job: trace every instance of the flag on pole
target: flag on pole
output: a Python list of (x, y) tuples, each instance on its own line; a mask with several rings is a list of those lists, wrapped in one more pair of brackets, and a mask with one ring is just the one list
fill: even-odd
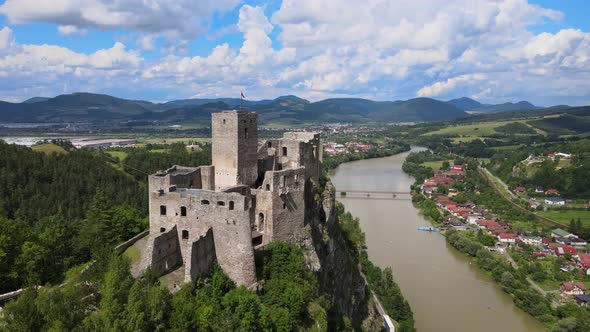
[(241, 93), (241, 98), (243, 99), (247, 98), (246, 97), (243, 92), (242, 90)]

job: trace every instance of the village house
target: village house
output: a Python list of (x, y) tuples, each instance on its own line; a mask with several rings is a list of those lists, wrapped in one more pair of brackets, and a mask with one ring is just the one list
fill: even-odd
[(587, 245), (587, 241), (584, 240), (576, 236), (572, 236), (574, 237), (563, 237), (555, 238), (555, 241), (560, 244), (575, 246), (580, 247), (584, 247)]
[(550, 196), (550, 195), (553, 196), (559, 196), (560, 194), (560, 192), (556, 189), (552, 188), (550, 189), (549, 189), (545, 191), (545, 195)]
[(535, 189), (535, 193), (539, 194), (543, 194), (544, 192), (544, 191), (543, 187), (538, 187)]
[(582, 268), (586, 269), (590, 269), (590, 254), (588, 253), (582, 253), (578, 254), (578, 259)]
[(590, 294), (577, 294), (579, 295), (575, 295), (574, 298), (577, 304), (583, 307), (587, 307), (589, 302), (590, 302)]
[(552, 230), (551, 236), (555, 238), (562, 237), (575, 237), (575, 235), (560, 228), (555, 228), (557, 229)]
[(513, 190), (517, 193), (521, 194), (526, 192), (526, 188), (524, 187), (517, 187)]
[(519, 238), (520, 241), (528, 245), (539, 246), (542, 244), (542, 238), (537, 236), (525, 236), (521, 235)]
[(471, 213), (473, 214), (468, 215), (466, 219), (469, 224), (477, 224), (478, 221), (484, 220), (484, 217), (480, 214), (479, 213), (475, 214)]
[(585, 290), (585, 288), (584, 283), (580, 282), (566, 282), (562, 283), (561, 291), (561, 295), (565, 297), (569, 296), (580, 295), (584, 294)]
[(509, 244), (514, 244), (518, 238), (519, 237), (518, 234), (502, 233), (501, 232), (498, 236), (498, 240), (502, 243)]
[(535, 200), (531, 199), (528, 202), (528, 204), (529, 208), (533, 209), (537, 209), (540, 205), (540, 203)]
[(573, 255), (571, 256), (577, 255), (577, 251), (574, 247), (568, 246), (560, 246), (555, 248), (555, 254), (558, 256), (562, 256), (566, 254), (568, 254)]
[(561, 198), (557, 197), (546, 197), (544, 201), (546, 205), (551, 206), (564, 206), (565, 204), (565, 200)]

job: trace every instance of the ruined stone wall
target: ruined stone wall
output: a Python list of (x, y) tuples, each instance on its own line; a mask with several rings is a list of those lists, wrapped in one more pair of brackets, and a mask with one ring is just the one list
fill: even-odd
[[(150, 234), (155, 234), (177, 227), (181, 254), (186, 267), (190, 267), (194, 258), (193, 253), (194, 243), (200, 241), (202, 237), (207, 238), (207, 232), (212, 228), (215, 256), (220, 266), (228, 276), (238, 284), (249, 286), (255, 282), (255, 270), (251, 234), (251, 224), (253, 220), (252, 198), (248, 189), (245, 196), (240, 192), (216, 192), (207, 190), (178, 188), (174, 191), (161, 193), (157, 192), (150, 192)], [(185, 275), (191, 277), (195, 274), (189, 269)]]
[(162, 233), (150, 233), (150, 238), (151, 244), (149, 247), (150, 251), (148, 251), (149, 266), (151, 266), (153, 272), (157, 275), (161, 275), (172, 270), (178, 266), (182, 265), (182, 259), (178, 240), (177, 227), (172, 227), (172, 228)]
[[(301, 167), (300, 168), (266, 172), (264, 180), (260, 189), (258, 189), (256, 196), (256, 211), (255, 228), (263, 234), (263, 244), (275, 241), (295, 242), (303, 228), (305, 215), (305, 169)], [(261, 219), (265, 220), (262, 228), (261, 226)]]
[(258, 172), (262, 175), (264, 171), (277, 170), (282, 170), (292, 168), (296, 168), (304, 166), (306, 169), (305, 176), (307, 180), (320, 177), (322, 173), (322, 157), (323, 151), (320, 140), (320, 134), (316, 133), (298, 132), (286, 132), (282, 139), (278, 139), (266, 140), (258, 149), (259, 166), (264, 168)]
[(212, 114), (212, 160), (215, 167), (215, 184), (217, 189), (219, 189), (240, 184), (253, 185), (258, 176), (257, 165), (257, 114), (252, 112), (230, 111), (226, 111)]
[(163, 190), (168, 191), (172, 185), (178, 188), (209, 189), (214, 189), (214, 166), (184, 167), (176, 165), (168, 169), (157, 173), (148, 177), (149, 189), (151, 191)]
[(185, 272), (185, 281), (195, 280), (199, 278), (204, 278), (210, 275), (211, 272), (216, 261), (216, 254), (213, 230), (209, 229), (204, 236), (193, 242), (187, 253), (187, 260), (190, 256), (189, 264), (187, 264)]

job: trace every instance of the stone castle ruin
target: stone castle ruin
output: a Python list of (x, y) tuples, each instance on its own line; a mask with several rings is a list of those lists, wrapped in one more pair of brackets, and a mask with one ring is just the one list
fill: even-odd
[(162, 275), (184, 266), (184, 281), (190, 281), (208, 275), (216, 262), (227, 275), (239, 285), (251, 286), (256, 282), (254, 255), (255, 250), (273, 241), (284, 241), (294, 243), (304, 236), (306, 182), (320, 178), (322, 170), (322, 150), (319, 133), (288, 132), (280, 139), (271, 139), (259, 142), (257, 136), (257, 114), (253, 112), (235, 111), (212, 113), (212, 165), (197, 167), (176, 166), (149, 176), (149, 212), (150, 224), (148, 241), (142, 256), (142, 269), (151, 268), (156, 275)]

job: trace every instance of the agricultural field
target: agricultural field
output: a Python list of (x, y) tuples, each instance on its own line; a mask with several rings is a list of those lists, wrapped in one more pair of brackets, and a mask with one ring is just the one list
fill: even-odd
[(433, 169), (439, 169), (441, 168), (444, 161), (440, 160), (442, 161), (431, 161), (425, 162), (419, 165), (426, 167), (429, 167)]
[(553, 220), (566, 225), (573, 219), (577, 220), (579, 218), (585, 226), (590, 226), (590, 211), (584, 210), (549, 210), (547, 211), (541, 211), (537, 213), (542, 216)]
[(122, 151), (107, 151), (105, 152), (111, 156), (111, 157), (119, 159), (121, 161), (125, 160), (128, 154), (126, 152)]
[[(484, 122), (475, 124), (455, 126), (444, 128), (434, 131), (423, 134), (424, 136), (439, 135), (456, 135), (461, 136), (462, 141), (470, 140), (500, 133), (494, 129), (498, 127), (504, 126), (511, 123), (521, 123), (525, 124), (526, 120), (512, 120), (510, 121), (498, 121)], [(539, 134), (545, 133), (535, 128), (531, 127), (533, 129)]]

